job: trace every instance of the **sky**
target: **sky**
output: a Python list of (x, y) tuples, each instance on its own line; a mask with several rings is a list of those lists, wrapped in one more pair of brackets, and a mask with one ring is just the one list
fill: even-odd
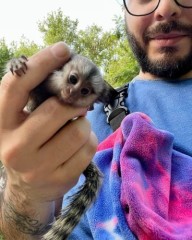
[(38, 22), (46, 18), (47, 14), (60, 8), (63, 12), (65, 16), (69, 16), (71, 20), (79, 19), (79, 27), (83, 29), (87, 26), (91, 25), (94, 23), (100, 26), (105, 30), (111, 28), (115, 25), (112, 20), (115, 15), (123, 15), (121, 4), (120, 6), (120, 0), (4, 0), (1, 5), (0, 14), (0, 39), (5, 38), (7, 44), (13, 41), (19, 42), (23, 34), (27, 39), (32, 40), (39, 44), (42, 40), (41, 35), (38, 30)]

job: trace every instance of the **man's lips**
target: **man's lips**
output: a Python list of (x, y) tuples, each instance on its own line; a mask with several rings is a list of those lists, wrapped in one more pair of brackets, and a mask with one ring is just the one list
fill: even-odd
[(173, 46), (175, 45), (182, 40), (187, 37), (189, 37), (189, 35), (185, 33), (172, 33), (168, 34), (158, 34), (149, 38), (149, 41), (151, 41), (155, 42), (161, 46)]
[(155, 36), (150, 39), (154, 40), (152, 39), (157, 40), (172, 39), (185, 37), (188, 36), (188, 35), (184, 33), (182, 34), (176, 34), (172, 33), (174, 34), (160, 34)]

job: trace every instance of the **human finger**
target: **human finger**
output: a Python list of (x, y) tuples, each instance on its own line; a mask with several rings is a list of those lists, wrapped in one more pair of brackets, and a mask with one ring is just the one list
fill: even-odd
[(67, 192), (70, 188), (76, 184), (81, 174), (87, 167), (90, 163), (93, 158), (97, 148), (97, 144), (98, 142), (96, 137), (94, 133), (92, 132), (91, 132), (88, 139), (87, 140), (83, 146), (70, 158), (58, 167), (52, 176), (51, 181), (55, 181), (55, 185), (62, 184), (65, 189), (64, 188), (64, 192)]
[(69, 105), (65, 105), (58, 100), (57, 98), (53, 97), (54, 98), (50, 98), (43, 103), (36, 109), (31, 113), (22, 125), (20, 129), (20, 135), (24, 138), (22, 139), (27, 139), (28, 143), (34, 142), (34, 143), (33, 147), (38, 148), (46, 142), (55, 135), (56, 132), (62, 127), (70, 120), (75, 118), (86, 114), (87, 109), (85, 108), (76, 108), (72, 107)]
[(12, 74), (10, 72), (6, 74), (3, 78), (1, 82), (0, 89), (0, 115), (6, 113), (6, 119), (3, 120), (6, 125), (18, 123), (18, 116), (20, 119), (20, 115), (28, 100), (29, 92), (44, 80), (50, 72), (64, 64), (70, 57), (70, 51), (68, 47), (62, 42), (61, 42), (46, 48), (29, 58), (29, 60), (27, 63), (28, 69), (26, 73), (20, 77)]
[[(61, 165), (66, 161), (72, 157), (75, 153), (79, 151), (79, 150), (88, 140), (90, 136), (91, 131), (89, 123), (85, 117), (79, 117), (79, 118), (75, 120), (70, 122), (62, 129), (52, 138), (44, 145), (43, 145), (39, 151), (41, 152), (41, 161), (42, 165), (46, 164), (47, 168), (51, 169), (56, 168)], [(47, 162), (48, 156), (50, 159), (50, 155), (54, 162)]]

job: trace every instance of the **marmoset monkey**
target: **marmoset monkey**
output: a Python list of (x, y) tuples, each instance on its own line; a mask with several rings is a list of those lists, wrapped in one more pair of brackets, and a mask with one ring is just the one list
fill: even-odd
[[(105, 81), (96, 65), (90, 59), (74, 53), (66, 64), (61, 68), (55, 71), (51, 74), (38, 86), (30, 92), (30, 99), (27, 105), (29, 111), (32, 111), (48, 98), (52, 96), (57, 96), (61, 102), (77, 107), (87, 107), (90, 111), (93, 107), (93, 103), (99, 101), (108, 104), (117, 95), (117, 91)], [(56, 221), (53, 224), (49, 231), (44, 235), (43, 239), (50, 240), (62, 240), (67, 238), (74, 228), (79, 222), (81, 217), (96, 197), (101, 181), (101, 175), (96, 166), (91, 162), (83, 173), (85, 177), (85, 181), (76, 194), (71, 197), (68, 206), (62, 210), (60, 215)], [(19, 58), (15, 58), (9, 61), (6, 66), (6, 71), (10, 71), (20, 76), (26, 72), (27, 68), (27, 59), (24, 55)]]

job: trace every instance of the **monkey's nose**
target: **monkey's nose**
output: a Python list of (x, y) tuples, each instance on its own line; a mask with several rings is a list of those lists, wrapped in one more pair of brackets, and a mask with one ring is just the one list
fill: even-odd
[(65, 98), (69, 98), (71, 94), (71, 88), (69, 87), (66, 88), (61, 90), (61, 94), (62, 98), (67, 99)]
[[(69, 87), (67, 87), (65, 91), (65, 93), (67, 96), (70, 95), (71, 91), (71, 88)], [(63, 89), (63, 91), (64, 91), (64, 90)]]

